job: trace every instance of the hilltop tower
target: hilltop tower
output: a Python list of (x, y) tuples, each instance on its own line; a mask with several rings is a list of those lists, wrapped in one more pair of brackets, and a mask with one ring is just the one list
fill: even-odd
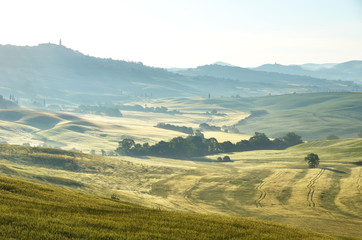
[(59, 46), (62, 46), (62, 40), (60, 38), (59, 42)]

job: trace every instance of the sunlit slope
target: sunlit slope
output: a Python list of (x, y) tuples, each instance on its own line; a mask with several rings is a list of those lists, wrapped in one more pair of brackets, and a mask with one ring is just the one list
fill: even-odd
[(293, 131), (297, 133), (307, 140), (321, 140), (326, 138), (330, 133), (342, 137), (357, 137), (357, 133), (362, 130), (362, 93), (320, 93), (300, 94), (296, 94), (251, 98), (213, 99), (205, 101), (213, 104), (217, 104), (224, 107), (242, 110), (265, 110), (266, 114), (248, 119), (239, 123), (238, 128), (242, 133), (251, 134), (255, 131), (263, 132), (272, 137), (276, 137), (281, 136), (289, 131)]
[(0, 220), (0, 238), (5, 239), (135, 239), (334, 239), (333, 237), (308, 231), (255, 220), (227, 217), (170, 212), (155, 210), (120, 201), (92, 196), (16, 180), (0, 176), (0, 207), (1, 211)]
[[(183, 136), (187, 136), (187, 134), (176, 131), (168, 130), (155, 127), (158, 123), (169, 123), (181, 126), (186, 126), (197, 129), (201, 123), (206, 122), (220, 126), (234, 124), (247, 115), (238, 111), (230, 111), (226, 109), (226, 114), (222, 116), (209, 116), (205, 114), (206, 111), (187, 112), (184, 114), (175, 115), (160, 113), (155, 113), (131, 111), (123, 111), (123, 117), (112, 117), (89, 114), (63, 113), (52, 113), (22, 109), (12, 110), (6, 110), (0, 110), (0, 142), (14, 144), (22, 145), (59, 147), (63, 149), (76, 150), (86, 152), (96, 151), (97, 154), (101, 154), (101, 150), (105, 150), (108, 153), (116, 149), (119, 141), (125, 138), (132, 138), (137, 142), (153, 144), (162, 140), (169, 140), (174, 137)], [(249, 137), (241, 134), (237, 134), (218, 132), (213, 133), (211, 132), (204, 135), (215, 137), (220, 141), (224, 141), (231, 140), (236, 142)], [(204, 105), (193, 105), (194, 109)], [(161, 104), (169, 103), (166, 101)]]
[[(125, 157), (106, 158), (92, 155), (47, 148), (37, 148), (9, 145), (0, 145), (0, 174), (15, 178), (74, 190), (109, 197), (114, 194), (120, 198), (147, 206), (164, 209), (200, 213), (249, 217), (292, 225), (330, 234), (362, 237), (362, 233), (359, 227), (362, 223), (362, 214), (361, 183), (362, 179), (361, 154), (362, 139), (340, 139), (342, 140), (323, 141), (303, 144), (284, 150), (274, 150), (252, 151), (228, 154), (234, 162), (220, 163), (215, 161), (218, 155), (201, 158), (179, 160), (154, 157), (135, 158)], [(319, 168), (309, 169), (303, 158), (310, 152), (318, 154), (321, 160)]]
[[(362, 203), (361, 192), (362, 170), (360, 164), (362, 160), (362, 139), (346, 139), (302, 144), (285, 150), (274, 150), (252, 151), (228, 154), (234, 162), (217, 164), (201, 164), (193, 171), (187, 174), (177, 175), (154, 184), (151, 193), (168, 199), (186, 208), (206, 212), (215, 212), (261, 218), (303, 227), (323, 232), (332, 233), (342, 232), (346, 235), (362, 236), (359, 226), (362, 222)], [(305, 155), (312, 152), (318, 154), (321, 160), (319, 168), (310, 170), (304, 160)], [(209, 160), (214, 160), (219, 156), (209, 156)]]

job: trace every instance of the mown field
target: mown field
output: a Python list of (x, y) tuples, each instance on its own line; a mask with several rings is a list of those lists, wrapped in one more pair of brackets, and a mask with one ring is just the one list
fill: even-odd
[[(243, 112), (224, 109), (227, 115), (223, 116), (217, 116), (205, 115), (206, 111), (211, 111), (214, 107), (204, 105), (205, 109), (196, 109), (194, 104), (194, 111), (188, 110), (186, 114), (176, 115), (157, 113), (130, 111), (122, 111), (124, 117), (112, 117), (89, 114), (65, 113), (50, 113), (23, 109), (5, 110), (0, 110), (0, 142), (20, 145), (41, 146), (55, 147), (70, 150), (75, 150), (89, 153), (93, 150), (100, 155), (102, 149), (108, 153), (115, 150), (118, 146), (118, 142), (125, 138), (131, 138), (138, 142), (148, 142), (152, 144), (162, 140), (168, 140), (171, 138), (179, 136), (187, 136), (187, 134), (175, 131), (163, 129), (155, 127), (158, 123), (165, 123), (190, 127), (198, 129), (200, 124), (205, 122), (219, 126), (228, 125), (233, 125), (249, 114)], [(215, 136), (221, 141), (231, 140), (235, 142), (250, 136), (242, 134), (237, 134), (218, 132)], [(211, 133), (205, 132), (208, 137)], [(204, 106), (199, 103), (199, 107)]]
[[(362, 139), (345, 139), (307, 143), (284, 150), (275, 150), (253, 151), (230, 154), (233, 163), (219, 163), (215, 161), (217, 156), (181, 160), (150, 157), (141, 158), (123, 157), (106, 158), (92, 155), (51, 149), (6, 145), (0, 145), (0, 174), (15, 178), (64, 188), (94, 195), (119, 198), (131, 202), (158, 209), (209, 214), (221, 216), (249, 217), (292, 225), (328, 234), (361, 237), (362, 209), (361, 188), (362, 168), (359, 164), (362, 160)], [(310, 152), (318, 153), (321, 160), (320, 168), (309, 170), (303, 159)]]
[(0, 239), (7, 239), (340, 239), (337, 237), (333, 237), (297, 228), (288, 227), (268, 222), (240, 218), (219, 216), (182, 213), (165, 211), (147, 208), (115, 199), (103, 198), (74, 192), (12, 179), (0, 176)]
[[(123, 118), (101, 116), (89, 114), (51, 113), (21, 109), (13, 110), (0, 110), (0, 141), (21, 145), (28, 142), (31, 146), (45, 145), (74, 151), (66, 151), (58, 149), (0, 144), (0, 175), (50, 186), (54, 186), (84, 194), (92, 194), (95, 198), (118, 204), (112, 197), (154, 209), (213, 215), (209, 218), (224, 218), (220, 216), (246, 217), (277, 222), (328, 234), (362, 238), (362, 199), (361, 195), (362, 175), (362, 138), (356, 138), (362, 124), (361, 93), (324, 93), (320, 94), (295, 94), (254, 98), (190, 99), (167, 99), (149, 100), (148, 106), (166, 106), (170, 109), (182, 110), (183, 115), (122, 111)], [(255, 131), (264, 132), (271, 137), (281, 136), (290, 130), (309, 140), (323, 139), (330, 134), (350, 138), (309, 142), (283, 150), (267, 150), (230, 153), (232, 162), (221, 163), (214, 160), (227, 154), (185, 159), (171, 159), (155, 157), (138, 158), (125, 156), (99, 157), (102, 149), (109, 153), (115, 150), (120, 139), (131, 138), (140, 143), (147, 142), (152, 143), (186, 135), (180, 132), (153, 127), (159, 122), (196, 128), (203, 122), (217, 126), (236, 126), (241, 133), (204, 131), (206, 138), (215, 137), (220, 141), (236, 142), (250, 137)], [(318, 154), (321, 160), (319, 168), (309, 169), (303, 159), (310, 152)], [(245, 119), (254, 110), (266, 110), (266, 114)], [(215, 110), (222, 115), (204, 114)], [(95, 149), (96, 155), (84, 154), (90, 152)]]

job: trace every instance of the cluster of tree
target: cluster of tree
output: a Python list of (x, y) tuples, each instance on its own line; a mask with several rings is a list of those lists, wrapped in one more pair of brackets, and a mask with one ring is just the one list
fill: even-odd
[(140, 105), (136, 104), (137, 105), (118, 105), (119, 109), (129, 111), (133, 111), (150, 112), (158, 113), (175, 114), (182, 114), (180, 111), (176, 110), (168, 110), (168, 108), (163, 106), (159, 107), (148, 107), (146, 106), (144, 107)]
[(203, 156), (212, 154), (247, 151), (252, 150), (275, 149), (282, 149), (302, 143), (301, 137), (292, 132), (287, 133), (284, 137), (278, 138), (271, 140), (263, 133), (256, 132), (255, 135), (248, 140), (242, 140), (234, 145), (231, 141), (219, 142), (214, 138), (205, 139), (202, 134), (191, 135), (185, 138), (181, 137), (177, 137), (170, 140), (169, 142), (161, 141), (151, 146), (148, 143), (140, 144), (131, 139), (124, 139), (120, 141), (116, 152), (121, 155), (140, 156), (147, 156), (145, 155), (153, 156), (177, 158), (183, 158)]
[[(14, 108), (18, 108), (18, 102), (17, 100), (13, 101), (14, 100), (6, 100), (1, 94), (0, 97), (0, 109), (7, 109)], [(12, 96), (11, 94), (10, 96)]]
[(182, 126), (178, 126), (170, 124), (162, 123), (158, 123), (155, 127), (166, 129), (170, 130), (177, 131), (188, 134), (194, 134), (194, 132), (192, 128), (190, 127)]
[(208, 123), (201, 123), (199, 126), (200, 130), (203, 131), (221, 131), (221, 127), (219, 127), (207, 124)]
[(9, 96), (10, 101), (14, 102), (14, 103), (18, 104), (18, 100), (14, 97), (16, 96), (10, 94), (10, 98)]
[(114, 107), (105, 106), (97, 105), (80, 105), (76, 111), (83, 113), (89, 113), (93, 114), (110, 116), (115, 117), (121, 117), (123, 116), (119, 109), (120, 108)]
[(231, 161), (230, 157), (226, 155), (227, 156), (222, 157), (224, 158), (218, 157), (217, 160), (219, 162), (231, 162)]

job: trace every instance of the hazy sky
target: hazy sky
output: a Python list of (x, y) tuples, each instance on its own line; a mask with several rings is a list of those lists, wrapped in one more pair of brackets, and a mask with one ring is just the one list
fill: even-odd
[(60, 38), (65, 46), (93, 56), (133, 61), (140, 61), (147, 65), (161, 67), (192, 67), (222, 61), (244, 67), (251, 67), (274, 62), (285, 64), (340, 62), (356, 59), (362, 60), (362, 0), (177, 0), (39, 0), (0, 0), (0, 44), (29, 45), (36, 45), (40, 43), (58, 43)]

